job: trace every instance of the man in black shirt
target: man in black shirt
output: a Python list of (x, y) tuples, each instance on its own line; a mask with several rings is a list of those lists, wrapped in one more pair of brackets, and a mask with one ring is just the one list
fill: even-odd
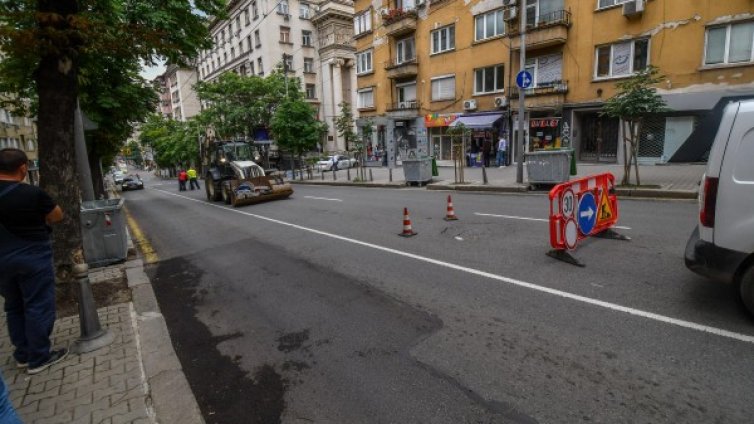
[(63, 212), (45, 192), (37, 187), (22, 183), (28, 171), (28, 159), (23, 151), (16, 149), (1, 149), (0, 154), (0, 270), (0, 293), (5, 299), (5, 309), (10, 338), (15, 348), (13, 355), (19, 367), (27, 367), (28, 374), (36, 374), (65, 359), (68, 352), (66, 348), (51, 350), (50, 338), (55, 320), (55, 282), (49, 225), (63, 220)]

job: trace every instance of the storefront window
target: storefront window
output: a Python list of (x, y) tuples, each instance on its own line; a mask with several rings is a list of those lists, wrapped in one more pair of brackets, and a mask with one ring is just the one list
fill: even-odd
[(560, 118), (549, 117), (551, 118), (534, 118), (530, 119), (530, 143), (529, 150), (532, 151), (548, 149), (555, 149), (561, 147), (561, 141)]

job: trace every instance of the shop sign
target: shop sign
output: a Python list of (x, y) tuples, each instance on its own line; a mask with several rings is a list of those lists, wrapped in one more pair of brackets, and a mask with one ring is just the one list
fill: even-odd
[(530, 119), (530, 128), (557, 128), (559, 124), (560, 118), (545, 118), (543, 119)]
[(446, 127), (453, 123), (461, 114), (440, 114), (434, 113), (432, 114), (428, 114), (424, 116), (424, 123), (426, 128), (439, 127)]

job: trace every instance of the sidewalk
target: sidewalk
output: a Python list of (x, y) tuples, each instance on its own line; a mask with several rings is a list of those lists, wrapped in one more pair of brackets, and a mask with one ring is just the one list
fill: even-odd
[[(115, 339), (112, 344), (96, 351), (79, 355), (72, 353), (62, 362), (36, 375), (30, 376), (23, 370), (16, 368), (4, 314), (0, 314), (0, 354), (3, 377), (8, 386), (11, 399), (22, 421), (29, 424), (79, 423), (83, 424), (154, 423), (204, 423), (201, 414), (173, 348), (166, 326), (141, 260), (133, 260), (122, 264), (90, 270), (90, 281), (95, 285), (115, 279), (127, 278), (132, 298), (130, 302), (115, 304), (97, 309), (101, 325), (114, 333)], [(80, 336), (78, 315), (56, 319), (53, 335), (53, 346), (70, 346)]]
[[(639, 171), (643, 187), (639, 188), (617, 188), (618, 195), (625, 196), (693, 199), (697, 197), (699, 182), (706, 168), (706, 164), (673, 164), (671, 165), (639, 165)], [(516, 184), (516, 165), (503, 168), (491, 167), (486, 169), (488, 184), (483, 183), (482, 168), (464, 168), (465, 184), (455, 184), (454, 167), (438, 167), (439, 176), (433, 178), (426, 189), (513, 192), (525, 192), (530, 189), (529, 184)], [(357, 168), (336, 171), (336, 180), (333, 180), (333, 172), (314, 173), (310, 181), (306, 175), (303, 181), (296, 179), (295, 183), (313, 184), (370, 186), (399, 188), (406, 186), (402, 168), (399, 166), (392, 171), (392, 183), (389, 177), (389, 169), (381, 167), (365, 167), (366, 182), (353, 182), (357, 175)], [(605, 172), (612, 172), (618, 184), (623, 175), (623, 166), (619, 165), (579, 163), (577, 167), (578, 175), (570, 177), (573, 179)], [(524, 180), (526, 181), (526, 168), (524, 168)]]

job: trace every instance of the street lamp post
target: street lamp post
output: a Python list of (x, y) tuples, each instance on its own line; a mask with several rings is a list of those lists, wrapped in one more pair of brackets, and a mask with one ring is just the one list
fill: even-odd
[[(525, 94), (525, 89), (519, 86), (518, 123), (518, 132), (516, 154), (517, 166), (516, 181), (519, 185), (523, 183), (523, 152), (525, 147), (524, 136)], [(520, 26), (519, 30), (520, 34), (520, 71), (524, 71), (526, 63), (526, 5), (524, 1), (521, 2)]]

